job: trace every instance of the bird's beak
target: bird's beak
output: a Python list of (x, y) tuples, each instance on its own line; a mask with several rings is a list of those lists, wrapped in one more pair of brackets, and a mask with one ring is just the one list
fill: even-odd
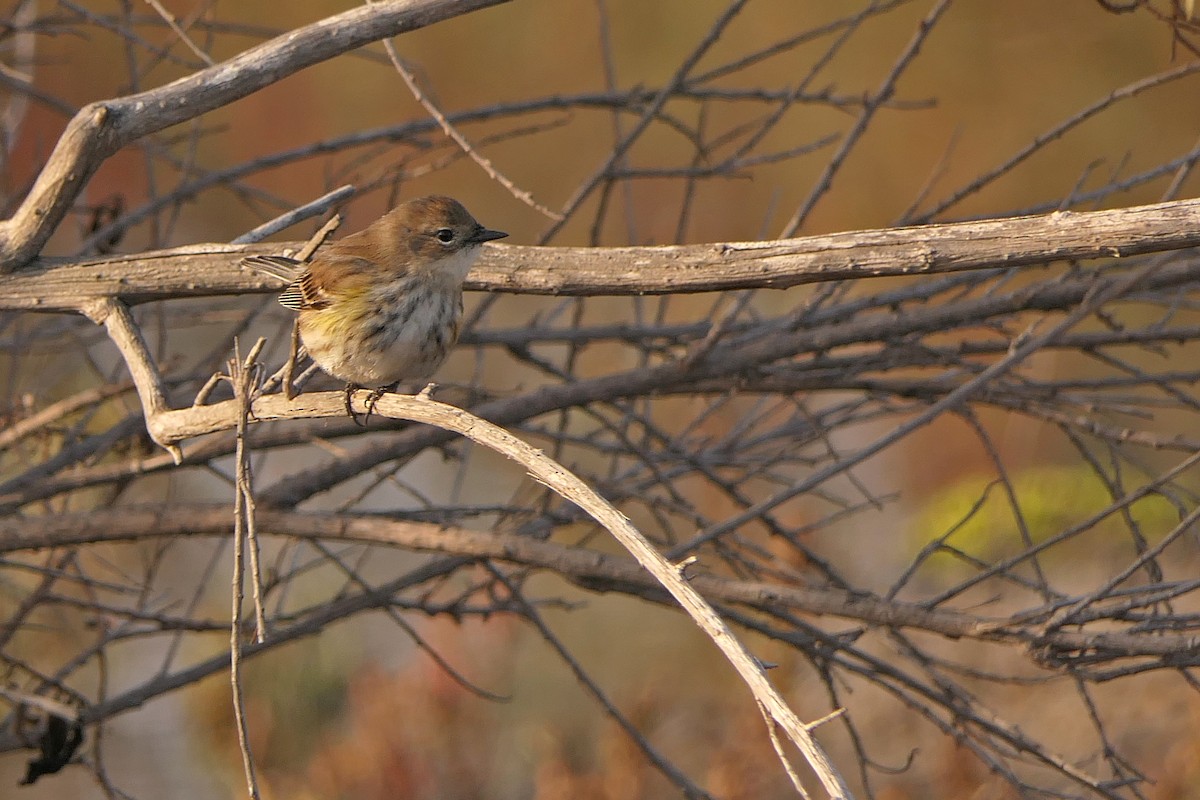
[(490, 230), (480, 226), (471, 234), (470, 241), (475, 244), (478, 244), (503, 238), (509, 235), (505, 232)]

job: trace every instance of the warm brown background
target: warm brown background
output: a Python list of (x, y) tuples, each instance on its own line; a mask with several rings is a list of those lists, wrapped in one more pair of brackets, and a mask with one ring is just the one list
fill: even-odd
[[(458, 626), (445, 621), (417, 623), (445, 656), (475, 681), (514, 699), (500, 706), (468, 695), (378, 619), (357, 622), (254, 662), (248, 669), (254, 743), (272, 798), (625, 798), (662, 796), (669, 791), (530, 631), (504, 618)], [(900, 102), (937, 101), (932, 108), (884, 109), (801, 234), (893, 225), (932, 176), (935, 201), (1023, 148), (1036, 136), (1114, 90), (1191, 58), (1172, 49), (1169, 27), (1149, 13), (1113, 15), (1092, 0), (964, 0), (953, 7), (898, 86)], [(756, 711), (707, 643), (677, 617), (627, 600), (592, 598), (585, 614), (548, 613), (576, 654), (628, 712), (718, 796), (732, 798), (788, 796)], [(401, 37), (396, 46), (446, 112), (538, 95), (600, 91), (604, 85), (595, 1), (522, 0)], [(315, 67), (202, 119), (205, 135), (192, 150), (192, 126), (180, 126), (175, 152), (213, 170), (353, 131), (419, 118), (424, 114), (375, 47), (372, 59), (346, 57)], [(1081, 182), (1083, 192), (1117, 174), (1133, 174), (1189, 151), (1200, 137), (1200, 81), (1190, 80), (1145, 93), (1086, 123), (1003, 179), (941, 215), (942, 219), (987, 215), (1056, 203)], [(107, 733), (110, 768), (122, 789), (137, 797), (226, 798), (243, 793), (225, 679), (215, 679), (117, 722)], [(742, 240), (776, 235), (828, 160), (828, 147), (814, 155), (700, 183), (684, 241)], [(613, 137), (607, 112), (535, 114), (529, 122), (566, 124), (483, 149), (499, 169), (549, 207), (557, 207), (608, 152)], [(618, 87), (661, 85), (726, 5), (712, 0), (607, 1)], [(1124, 702), (1145, 706), (1144, 723), (1129, 726), (1121, 743), (1158, 782), (1146, 791), (1155, 799), (1195, 797), (1200, 783), (1200, 705), (1192, 694), (1161, 691), (1149, 680)], [(881, 705), (875, 725), (896, 741), (885, 763), (900, 767), (913, 747), (922, 747), (920, 768), (876, 782), (885, 798), (1004, 797), (978, 765), (895, 707)], [(884, 491), (899, 491), (915, 517), (964, 476), (985, 471), (978, 445), (947, 422), (932, 427), (860, 475)], [(73, 105), (129, 92), (124, 46), (117, 38), (97, 34), (87, 41), (65, 36), (39, 39), (36, 87)], [(866, 25), (813, 84), (850, 97), (875, 89), (931, 4), (915, 2)], [(402, 197), (437, 191), (459, 196), (487, 225), (509, 231), (514, 242), (535, 243), (548, 223), (464, 159), (404, 184)], [(121, 243), (122, 249), (229, 240), (282, 210), (215, 190), (184, 206), (170, 229), (138, 228)], [(742, 14), (700, 68), (846, 13), (846, 1), (757, 0)], [(341, 154), (254, 175), (250, 183), (293, 203), (302, 203), (339, 184), (371, 182), (413, 151), (382, 148), (360, 164)], [(676, 180), (640, 180), (622, 194), (599, 243), (664, 243), (674, 240), (681, 190)], [(212, 6), (214, 18), (280, 32), (348, 7), (340, 3), (243, 1)], [(63, 114), (35, 102), (1, 185), (10, 198), (31, 178), (65, 122)], [(87, 203), (121, 194), (132, 207), (148, 197), (144, 155), (130, 148), (105, 165), (87, 188)], [(0, 795), (34, 799), (102, 796), (79, 770), (15, 791), (22, 760), (10, 754), (0, 764)], [(843, 112), (816, 108), (794, 112), (767, 140), (781, 150), (847, 127)], [(1015, 424), (999, 433), (1010, 468), (1054, 464), (1033, 425)], [(630, 160), (644, 167), (685, 164), (692, 152), (679, 138), (658, 130), (637, 143)], [(779, 88), (807, 70), (814, 50), (803, 49), (764, 63), (738, 78)], [(779, 651), (776, 678), (803, 716), (825, 713), (820, 688), (789, 680), (789, 654)], [(386, 188), (357, 200), (345, 210), (347, 231), (362, 227), (394, 201)], [(1071, 714), (1049, 704), (1023, 709), (1019, 686), (1007, 700), (1042, 729), (1073, 725)], [(195, 34), (217, 61), (256, 43), (257, 36)], [(1169, 181), (1164, 179), (1106, 201), (1107, 206), (1157, 201)], [(68, 221), (46, 252), (72, 254), (82, 222)], [(589, 244), (586, 214), (555, 238), (557, 244)], [(142, 89), (187, 73), (162, 64), (142, 77)], [(31, 381), (29, 364), (6, 381), (10, 403)], [(145, 27), (145, 38), (183, 54), (171, 31)], [(158, 168), (158, 192), (168, 191), (178, 176)], [(763, 301), (790, 305), (804, 296), (798, 289)], [(499, 127), (464, 126), (476, 142)], [(198, 4), (175, 1), (166, 6), (186, 17)], [(698, 299), (674, 306), (675, 314), (707, 307)], [(95, 1), (90, 10), (113, 14), (118, 4)], [(885, 545), (900, 558), (911, 544)], [(1195, 195), (1194, 177), (1178, 196)], [(427, 137), (445, 155), (440, 133)], [(452, 379), (470, 365), (450, 365)], [(508, 298), (524, 305), (551, 301)]]

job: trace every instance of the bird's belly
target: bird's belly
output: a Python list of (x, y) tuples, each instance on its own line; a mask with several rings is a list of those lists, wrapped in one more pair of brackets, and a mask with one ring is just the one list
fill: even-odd
[(320, 310), (301, 319), (301, 338), (311, 357), (324, 371), (337, 378), (364, 387), (382, 387), (401, 382), (418, 382), (428, 380), (445, 359), (457, 336), (460, 308), (458, 299), (436, 297), (409, 305), (398, 314), (387, 316), (376, 314), (366, 324), (361, 318), (346, 325), (341, 317), (324, 317)]

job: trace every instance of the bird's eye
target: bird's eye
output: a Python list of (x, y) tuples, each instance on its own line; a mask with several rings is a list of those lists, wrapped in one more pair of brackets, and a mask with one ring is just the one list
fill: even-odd
[(455, 237), (454, 231), (449, 228), (441, 228), (437, 230), (435, 235), (440, 242), (447, 244), (453, 241)]

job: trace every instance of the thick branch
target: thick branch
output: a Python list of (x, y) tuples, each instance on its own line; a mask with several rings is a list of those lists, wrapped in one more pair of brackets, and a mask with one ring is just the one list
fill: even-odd
[[(935, 274), (1045, 263), (1057, 260), (1128, 256), (1200, 246), (1200, 199), (1094, 212), (1058, 212), (1045, 215), (898, 228), (846, 232), (778, 241), (721, 243), (654, 247), (579, 248), (488, 245), (468, 281), (468, 288), (518, 293), (562, 295), (622, 295), (696, 292), (751, 288), (784, 288), (809, 283), (870, 277)], [(264, 246), (208, 245), (74, 262), (36, 261), (19, 273), (0, 276), (0, 310), (70, 311), (85, 307), (96, 299), (118, 297), (130, 304), (159, 299), (273, 291), (279, 288), (276, 281), (239, 268), (237, 261), (243, 256), (298, 248), (298, 243)]]
[(397, 35), (507, 0), (397, 0), (363, 5), (280, 36), (220, 64), (152, 90), (87, 105), (71, 120), (27, 197), (12, 217), (0, 223), (0, 274), (17, 270), (40, 251), (87, 181), (104, 160), (124, 146), (144, 136), (194, 118), (246, 96), (304, 68), (378, 40)]

